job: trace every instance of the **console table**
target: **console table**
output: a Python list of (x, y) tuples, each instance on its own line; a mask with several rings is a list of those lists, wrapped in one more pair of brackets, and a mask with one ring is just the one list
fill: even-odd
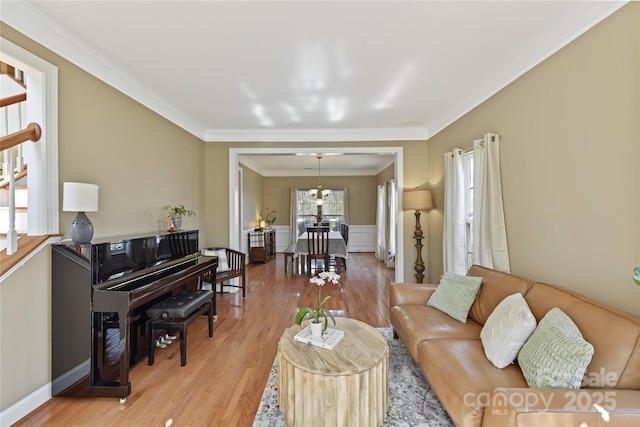
[(280, 339), (278, 355), (279, 369), (279, 405), (287, 426), (317, 426), (336, 425), (381, 426), (388, 411), (388, 348), (385, 338), (374, 328), (357, 320), (345, 318), (336, 318), (336, 328), (345, 331), (345, 335), (332, 351), (295, 341), (292, 337), (307, 325), (290, 327)]
[(261, 262), (265, 263), (275, 257), (276, 253), (276, 242), (275, 229), (267, 229), (260, 231), (253, 231), (248, 234), (249, 262), (254, 263)]

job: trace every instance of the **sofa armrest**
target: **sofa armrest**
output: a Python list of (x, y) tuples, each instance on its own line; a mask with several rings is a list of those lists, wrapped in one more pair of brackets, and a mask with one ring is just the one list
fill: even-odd
[(477, 397), (479, 403), (483, 399), (485, 408), (482, 426), (498, 427), (507, 426), (529, 426), (562, 427), (570, 425), (601, 425), (606, 424), (619, 427), (640, 425), (640, 390), (594, 389), (580, 389), (576, 390), (558, 389), (497, 388), (489, 396), (464, 397), (471, 402)]
[(425, 305), (438, 285), (430, 284), (400, 283), (391, 283), (390, 288), (390, 307), (393, 307), (397, 305), (408, 304), (416, 304)]

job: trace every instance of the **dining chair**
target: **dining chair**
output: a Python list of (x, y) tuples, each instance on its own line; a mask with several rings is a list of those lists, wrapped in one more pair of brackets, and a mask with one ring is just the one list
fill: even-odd
[[(341, 223), (340, 228), (340, 232), (344, 241), (345, 245), (348, 250), (349, 230), (349, 225), (345, 223)], [(337, 257), (336, 262), (342, 262), (342, 266), (346, 271), (346, 258), (338, 258)]]
[(317, 270), (318, 268), (318, 260), (324, 260), (323, 269), (328, 271), (330, 259), (329, 254), (329, 227), (307, 227), (307, 244), (308, 248), (307, 263), (307, 272), (311, 276), (312, 262), (313, 260)]

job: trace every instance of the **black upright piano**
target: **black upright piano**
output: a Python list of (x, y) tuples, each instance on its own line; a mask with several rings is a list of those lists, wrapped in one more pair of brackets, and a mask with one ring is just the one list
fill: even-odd
[(123, 400), (130, 394), (129, 368), (146, 356), (146, 309), (157, 302), (184, 289), (192, 289), (198, 286), (199, 278), (208, 273), (215, 274), (218, 258), (199, 256), (198, 230), (155, 235), (133, 236), (99, 241), (83, 245), (65, 242), (52, 245), (52, 395), (78, 397), (117, 397)]

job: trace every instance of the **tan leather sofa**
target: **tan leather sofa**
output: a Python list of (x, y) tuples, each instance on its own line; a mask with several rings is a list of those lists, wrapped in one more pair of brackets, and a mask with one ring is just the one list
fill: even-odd
[[(390, 290), (391, 322), (395, 333), (403, 342), (448, 413), (457, 426), (539, 426), (544, 427), (591, 426), (640, 426), (640, 318), (589, 299), (559, 287), (532, 281), (474, 265), (468, 272), (468, 276), (483, 276), (483, 281), (465, 324), (426, 304), (437, 285), (392, 283)], [(486, 358), (480, 337), (481, 328), (493, 310), (504, 298), (516, 292), (523, 294), (538, 323), (552, 307), (558, 307), (571, 318), (587, 341), (594, 346), (594, 354), (585, 374), (582, 388), (578, 390), (552, 389), (529, 389), (517, 362), (499, 370)]]

